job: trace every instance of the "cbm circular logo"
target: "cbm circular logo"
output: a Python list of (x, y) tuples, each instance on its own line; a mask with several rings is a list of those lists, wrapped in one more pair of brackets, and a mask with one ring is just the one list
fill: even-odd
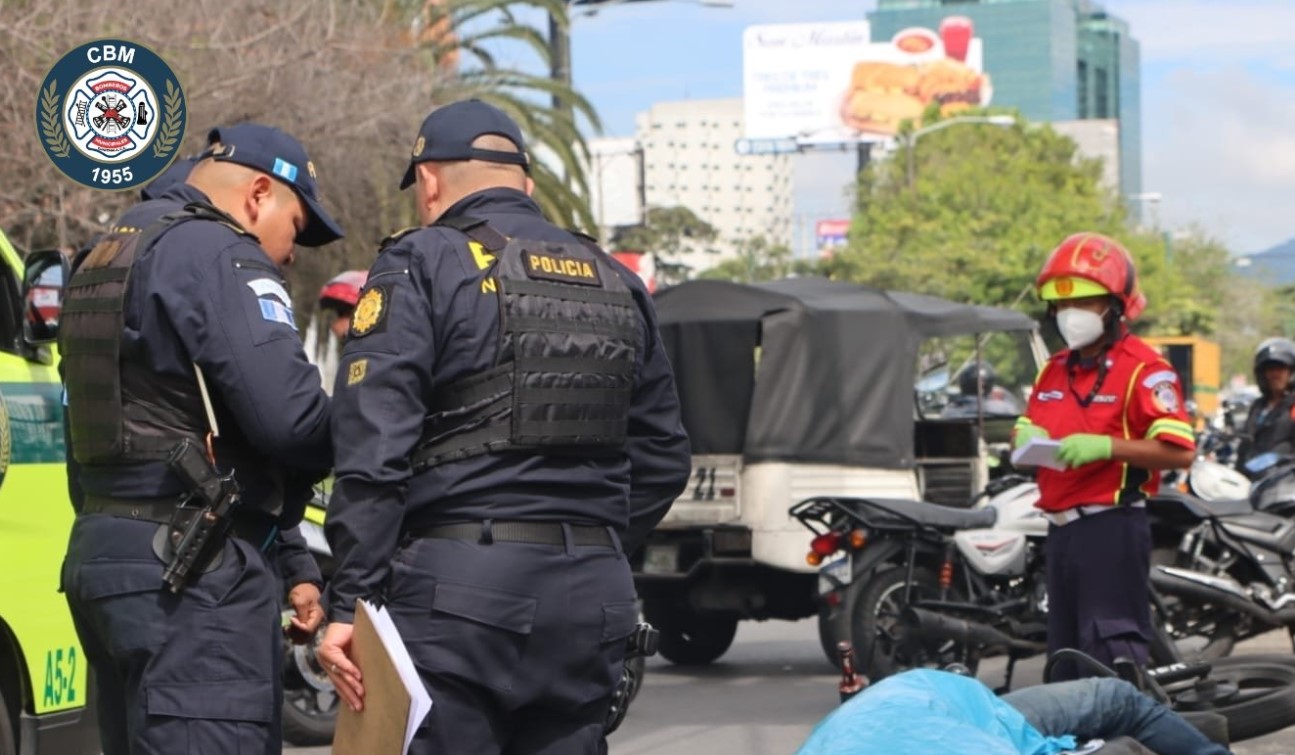
[(36, 122), (38, 137), (55, 166), (70, 179), (92, 188), (114, 190), (132, 189), (151, 181), (171, 163), (183, 138), (187, 119), (186, 101), (176, 75), (162, 58), (139, 44), (117, 39), (100, 39), (82, 45), (65, 54), (46, 75), (37, 99)]

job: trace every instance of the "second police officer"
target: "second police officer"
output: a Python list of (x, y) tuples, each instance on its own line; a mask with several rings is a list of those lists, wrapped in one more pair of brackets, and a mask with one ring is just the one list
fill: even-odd
[[(341, 237), (341, 231), (320, 205), (313, 165), (297, 140), (273, 127), (247, 124), (212, 130), (208, 146), (186, 180), (127, 211), (83, 259), (69, 283), (60, 336), (68, 404), (70, 449), (83, 493), (63, 568), (62, 584), (95, 681), (103, 753), (280, 752), (281, 589), (274, 559), (286, 529), (299, 523), (311, 482), (326, 474), (332, 457), (327, 400), (314, 367), (305, 358), (279, 268), (291, 261), (294, 245), (319, 246)], [(177, 563), (175, 531), (192, 531), (195, 507), (178, 508), (191, 493), (167, 463), (177, 448), (196, 447), (211, 453), (220, 472), (234, 472), (243, 497), (231, 516), (232, 529), (210, 559), (197, 563), (178, 595), (163, 584), (167, 565)], [(318, 570), (303, 549), (283, 565), (297, 630), (312, 632), (321, 619)]]
[(348, 656), (356, 598), (384, 599), (435, 704), (410, 753), (593, 753), (606, 751), (603, 728), (638, 610), (627, 554), (637, 548), (686, 484), (691, 462), (672, 374), (660, 339), (650, 298), (639, 280), (591, 242), (547, 222), (530, 196), (529, 160), (519, 127), (500, 110), (474, 99), (441, 107), (423, 122), (401, 188), (412, 187), (424, 226), (386, 241), (354, 312), (334, 391), (334, 427), (338, 450), (336, 481), (325, 530), (338, 565), (330, 590), (330, 625), (319, 655), (348, 705), (362, 705), (363, 680)]
[[(1148, 590), (1151, 545), (1145, 498), (1158, 490), (1159, 470), (1187, 467), (1194, 456), (1194, 434), (1186, 419), (1179, 378), (1170, 365), (1151, 347), (1128, 331), (1126, 323), (1136, 319), (1145, 306), (1131, 255), (1117, 241), (1095, 233), (1079, 233), (1064, 240), (1048, 257), (1035, 284), (1067, 347), (1052, 356), (1038, 375), (1025, 415), (1017, 423), (1015, 442), (1018, 447), (1037, 437), (1059, 440), (1056, 457), (1067, 469), (1038, 468), (1040, 506), (1050, 523), (1047, 540), (1048, 652), (1075, 647), (1109, 666), (1120, 656), (1145, 667), (1152, 632)], [(1061, 678), (1077, 675), (1072, 663), (1058, 666)]]

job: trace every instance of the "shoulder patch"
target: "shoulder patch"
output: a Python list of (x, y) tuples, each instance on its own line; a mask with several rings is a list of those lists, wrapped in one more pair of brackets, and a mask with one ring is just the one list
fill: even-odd
[(263, 319), (269, 322), (275, 322), (287, 325), (295, 331), (297, 330), (292, 309), (280, 302), (269, 298), (259, 298), (258, 303)]
[(1179, 410), (1179, 400), (1175, 381), (1163, 380), (1150, 386), (1152, 402), (1157, 409), (1163, 413), (1174, 414)]
[(367, 375), (368, 358), (361, 358), (350, 364), (347, 373), (347, 386), (352, 386), (362, 382)]
[(599, 270), (594, 261), (561, 254), (536, 252), (527, 249), (523, 254), (524, 269), (527, 276), (533, 279), (541, 279), (564, 283), (572, 283), (581, 285), (602, 286)]
[(1161, 370), (1147, 376), (1142, 382), (1144, 387), (1151, 388), (1156, 385), (1163, 382), (1174, 383), (1178, 383), (1178, 377), (1176, 372), (1172, 370)]
[(385, 288), (380, 285), (373, 285), (363, 293), (358, 301), (351, 320), (350, 329), (350, 336), (358, 338), (366, 336), (376, 331), (385, 320), (389, 309), (389, 297)]
[(291, 299), (288, 293), (284, 287), (280, 282), (270, 278), (259, 278), (247, 282), (247, 286), (255, 293), (258, 298), (272, 296), (276, 298), (282, 303), (291, 307)]

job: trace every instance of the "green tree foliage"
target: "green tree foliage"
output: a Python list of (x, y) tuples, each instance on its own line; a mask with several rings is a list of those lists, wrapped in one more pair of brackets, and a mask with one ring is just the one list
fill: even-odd
[(1046, 127), (1021, 123), (1009, 128), (980, 125), (957, 126), (920, 137), (915, 144), (913, 185), (906, 184), (906, 152), (897, 149), (894, 159), (874, 161), (860, 174), (856, 210), (847, 247), (824, 264), (829, 274), (886, 288), (919, 291), (961, 301), (1010, 304), (1029, 292), (1036, 273), (1050, 250), (1070, 233), (1087, 230), (1120, 235), (1125, 221), (1122, 210), (1098, 185), (1100, 164), (1076, 159), (1075, 143)]
[(798, 272), (803, 272), (792, 258), (791, 249), (783, 244), (775, 244), (762, 235), (736, 240), (732, 243), (738, 253), (736, 257), (725, 261), (700, 273), (697, 278), (725, 280), (743, 283), (753, 283), (779, 279)]
[(1012, 128), (965, 124), (926, 134), (915, 141), (912, 185), (907, 181), (907, 150), (901, 146), (892, 158), (872, 162), (859, 176), (856, 210), (847, 247), (820, 266), (830, 276), (890, 288), (928, 293), (958, 301), (1016, 307), (1035, 313), (1043, 312), (1032, 291), (1034, 279), (1050, 251), (1069, 234), (1086, 231), (1102, 233), (1123, 241), (1135, 258), (1148, 307), (1136, 327), (1141, 333), (1210, 335), (1218, 326), (1228, 278), (1227, 251), (1221, 244), (1196, 230), (1171, 243), (1161, 234), (1133, 230), (1121, 201), (1100, 185), (1101, 164), (1078, 156), (1075, 142), (1046, 126), (1018, 121)]
[(718, 231), (711, 225), (700, 218), (691, 209), (681, 206), (648, 208), (642, 224), (621, 229), (612, 238), (612, 245), (619, 249), (637, 251), (654, 255), (659, 285), (673, 285), (689, 278), (692, 271), (678, 261), (681, 254), (688, 251), (716, 252), (712, 245), (718, 237)]
[(642, 224), (626, 228), (616, 234), (612, 242), (619, 248), (642, 251), (670, 257), (675, 257), (686, 251), (701, 249), (711, 251), (710, 245), (718, 238), (718, 231), (686, 206), (652, 207), (647, 210)]

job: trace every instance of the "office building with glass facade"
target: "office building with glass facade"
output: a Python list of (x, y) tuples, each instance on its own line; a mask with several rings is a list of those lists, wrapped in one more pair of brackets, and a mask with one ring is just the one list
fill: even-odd
[(1107, 13), (1101, 6), (1088, 0), (878, 0), (878, 8), (868, 15), (874, 41), (886, 40), (907, 27), (937, 29), (947, 16), (964, 16), (972, 20), (976, 34), (984, 43), (984, 67), (993, 85), (992, 105), (1015, 108), (1027, 119), (1039, 121), (1066, 121), (1080, 119), (1113, 119), (1119, 123), (1119, 190), (1127, 198), (1141, 193), (1140, 55), (1138, 41), (1131, 36), (1126, 22)]

